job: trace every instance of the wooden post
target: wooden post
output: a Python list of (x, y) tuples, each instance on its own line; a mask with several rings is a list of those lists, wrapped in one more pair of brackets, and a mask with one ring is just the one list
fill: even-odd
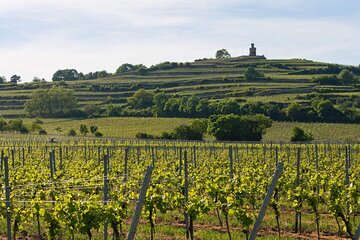
[[(107, 205), (108, 195), (108, 175), (107, 177), (108, 171), (108, 161), (109, 157), (110, 156), (106, 155), (104, 157), (103, 170), (104, 168), (104, 192), (103, 203), (105, 207)], [(107, 219), (105, 219), (104, 226), (104, 240), (107, 240), (108, 235), (107, 228)]]
[(6, 203), (6, 209), (7, 227), (7, 237), (9, 240), (12, 239), (11, 236), (11, 211), (10, 194), (9, 177), (8, 158), (6, 157), (4, 157), (5, 178), (5, 185)]
[(268, 187), (267, 193), (265, 197), (264, 201), (261, 207), (260, 211), (253, 228), (249, 239), (251, 240), (255, 240), (257, 235), (257, 233), (260, 228), (261, 224), (266, 212), (268, 206), (270, 202), (272, 196), (273, 196), (276, 184), (282, 173), (283, 169), (283, 163), (280, 163), (278, 164), (271, 183), (269, 189)]
[(146, 196), (147, 189), (148, 189), (150, 184), (151, 176), (153, 169), (153, 167), (152, 166), (148, 166), (145, 175), (144, 180), (142, 185), (137, 203), (136, 202), (136, 207), (134, 215), (132, 221), (130, 229), (127, 240), (131, 240), (135, 239), (135, 235), (137, 226), (140, 219), (142, 208), (143, 207)]
[(232, 148), (230, 145), (229, 149), (229, 153), (230, 167), (230, 178), (233, 178), (234, 177), (233, 170), (233, 157)]
[[(188, 163), (187, 156), (187, 152), (185, 149), (184, 156), (184, 173), (185, 171), (184, 193), (185, 203), (189, 202), (188, 201), (189, 195), (189, 184)], [(185, 221), (186, 233), (186, 237), (188, 240), (190, 236), (189, 225), (189, 217), (188, 213), (185, 213)]]

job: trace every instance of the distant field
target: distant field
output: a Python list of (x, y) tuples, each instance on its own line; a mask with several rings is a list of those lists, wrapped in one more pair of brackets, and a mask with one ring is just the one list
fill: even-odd
[[(165, 131), (170, 131), (180, 124), (188, 124), (192, 119), (178, 118), (130, 118), (122, 117), (120, 118), (105, 118), (80, 120), (62, 119), (47, 119), (42, 126), (49, 134), (58, 134), (65, 135), (69, 129), (73, 128), (78, 131), (81, 124), (86, 124), (88, 127), (92, 125), (98, 126), (100, 131), (104, 134), (104, 137), (131, 138), (135, 137), (136, 133), (141, 132), (158, 135)], [(264, 136), (264, 140), (269, 141), (289, 141), (290, 139), (292, 128), (296, 126), (303, 128), (304, 130), (313, 134), (315, 139), (321, 141), (347, 141), (360, 141), (360, 124), (340, 124), (318, 123), (302, 123), (280, 122), (274, 122), (272, 127), (268, 130)], [(31, 123), (35, 119), (26, 119), (26, 123)], [(61, 128), (61, 132), (56, 131), (55, 128)]]

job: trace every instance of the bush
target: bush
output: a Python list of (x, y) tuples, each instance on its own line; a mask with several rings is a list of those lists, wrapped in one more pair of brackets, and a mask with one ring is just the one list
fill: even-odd
[(96, 133), (95, 131), (95, 137), (102, 137), (104, 135), (102, 133), (97, 131)]
[(70, 129), (68, 132), (68, 136), (76, 136), (77, 134), (75, 130), (74, 129)]
[(47, 132), (43, 129), (42, 129), (37, 132), (41, 135), (47, 135)]
[(79, 130), (82, 135), (86, 135), (89, 131), (86, 125), (85, 124), (81, 124)]
[(6, 129), (10, 131), (14, 131), (20, 133), (29, 133), (29, 129), (25, 126), (22, 119), (14, 119), (16, 120), (11, 120), (8, 122), (7, 127)]
[(98, 127), (96, 126), (90, 126), (90, 133), (94, 134), (98, 131)]
[(0, 118), (0, 132), (1, 132), (5, 131), (7, 126), (7, 122), (2, 118)]
[(306, 142), (314, 140), (312, 134), (308, 133), (307, 133), (302, 129), (298, 127), (294, 127), (292, 130), (291, 142)]
[(38, 124), (43, 124), (44, 122), (40, 119), (37, 118), (33, 123)]
[(271, 127), (272, 121), (270, 118), (260, 114), (254, 115), (247, 115), (241, 116), (233, 114), (226, 115), (214, 115), (210, 116), (208, 126), (208, 133), (214, 136), (218, 140), (243, 141), (261, 141), (265, 129)]
[(138, 132), (135, 137), (138, 139), (155, 139), (155, 136), (150, 134), (139, 132)]
[(190, 140), (202, 140), (203, 138), (203, 133), (199, 130), (194, 128), (194, 127), (187, 125), (181, 125), (177, 127), (176, 127), (172, 133), (172, 135), (171, 133), (173, 139)]

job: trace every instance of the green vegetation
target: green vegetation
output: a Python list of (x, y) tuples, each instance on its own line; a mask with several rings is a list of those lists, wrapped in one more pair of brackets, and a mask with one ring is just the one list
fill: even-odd
[[(72, 139), (70, 142), (52, 143), (34, 140), (22, 140), (23, 146), (12, 140), (3, 143), (3, 147), (12, 151), (4, 151), (3, 163), (9, 174), (10, 208), (6, 208), (5, 204), (0, 204), (0, 235), (6, 235), (6, 212), (11, 212), (11, 229), (13, 238), (35, 238), (40, 235), (42, 239), (103, 239), (104, 222), (107, 222), (108, 237), (117, 240), (126, 238), (138, 198), (145, 171), (149, 165), (154, 167), (144, 201), (140, 224), (136, 233), (136, 239), (186, 239), (186, 230), (191, 239), (248, 239), (278, 163), (282, 163), (284, 167), (269, 207), (265, 214), (258, 239), (296, 239), (301, 238), (340, 239), (353, 237), (360, 220), (358, 213), (360, 196), (359, 187), (360, 170), (358, 144), (294, 144), (214, 143), (154, 141), (105, 140)], [(6, 186), (2, 185), (0, 199), (5, 199)], [(344, 167), (344, 159), (351, 160), (351, 166)], [(188, 216), (189, 228), (185, 229), (185, 216)], [(4, 179), (3, 171), (0, 175)], [(49, 153), (52, 157), (46, 158)]]
[(67, 90), (61, 87), (49, 89), (40, 89), (33, 92), (30, 99), (26, 101), (25, 106), (25, 110), (28, 116), (33, 117), (65, 117), (72, 116), (76, 115), (77, 105), (77, 101), (72, 91)]
[(307, 133), (302, 129), (298, 127), (294, 127), (292, 130), (291, 142), (308, 142), (313, 140), (313, 138), (312, 134), (308, 133)]
[(257, 115), (251, 116), (247, 115), (241, 116), (233, 114), (229, 114), (227, 115), (216, 115), (210, 116), (208, 127), (208, 132), (212, 135), (218, 140), (225, 141), (261, 141), (263, 134), (265, 129), (271, 127), (272, 122), (270, 118), (266, 117), (263, 115)]
[[(23, 111), (25, 102), (31, 97), (31, 93), (37, 89), (49, 89), (55, 86), (61, 86), (67, 89), (73, 90), (79, 104), (80, 109), (86, 113), (87, 107), (97, 105), (96, 114), (86, 116), (105, 116), (110, 104), (120, 111), (111, 116), (150, 116), (155, 115), (151, 110), (138, 112), (128, 109), (127, 101), (139, 88), (155, 93), (164, 92), (167, 97), (176, 99), (187, 98), (194, 96), (215, 104), (226, 99), (233, 99), (241, 101), (255, 102), (260, 101), (277, 105), (281, 108), (287, 107), (289, 103), (297, 102), (302, 106), (309, 106), (310, 100), (317, 96), (330, 101), (337, 108), (341, 108), (336, 103), (345, 102), (356, 102), (360, 98), (358, 84), (345, 81), (345, 84), (335, 85), (330, 81), (324, 81), (321, 85), (313, 82), (313, 78), (336, 76), (343, 75), (347, 78), (345, 73), (352, 72), (353, 79), (358, 79), (360, 74), (359, 67), (329, 64), (298, 59), (282, 60), (267, 59), (260, 57), (235, 57), (231, 58), (205, 59), (189, 63), (180, 63), (164, 62), (147, 68), (142, 65), (123, 64), (118, 71), (110, 75), (98, 74), (96, 79), (89, 73), (89, 81), (79, 77), (79, 80), (48, 82), (39, 82), (18, 84), (0, 83), (0, 115), (9, 118), (21, 117), (26, 113)], [(264, 74), (264, 78), (245, 81), (245, 72), (252, 67), (257, 72)], [(145, 76), (139, 73), (139, 68), (149, 69)], [(359, 112), (358, 107), (350, 106), (351, 112)], [(87, 74), (74, 73), (70, 79)]]

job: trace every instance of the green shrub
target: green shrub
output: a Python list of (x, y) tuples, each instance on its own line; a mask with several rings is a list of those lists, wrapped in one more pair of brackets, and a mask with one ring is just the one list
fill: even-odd
[(47, 135), (47, 134), (46, 130), (42, 129), (37, 132), (41, 135)]
[(68, 136), (76, 136), (77, 134), (75, 130), (74, 129), (70, 129), (68, 132)]
[(292, 130), (291, 142), (306, 142), (314, 140), (312, 134), (308, 133), (307, 133), (302, 129), (298, 127), (294, 127)]
[(100, 132), (95, 132), (95, 137), (102, 137), (104, 135)]
[(7, 127), (6, 129), (10, 131), (14, 131), (20, 133), (29, 133), (29, 129), (24, 124), (22, 119), (17, 119), (13, 120), (10, 120), (7, 125)]
[(138, 139), (154, 139), (155, 137), (154, 135), (148, 134), (146, 133), (138, 132), (135, 137)]
[(271, 127), (272, 123), (271, 119), (261, 114), (253, 115), (247, 115), (241, 116), (233, 114), (226, 115), (214, 115), (210, 116), (208, 126), (208, 133), (214, 136), (217, 140), (242, 141), (261, 141), (265, 129)]

